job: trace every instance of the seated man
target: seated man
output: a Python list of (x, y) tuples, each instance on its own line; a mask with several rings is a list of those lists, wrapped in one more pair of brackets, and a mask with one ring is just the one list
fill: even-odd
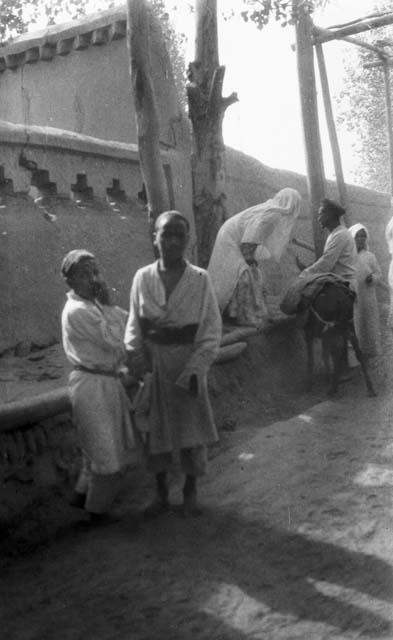
[(357, 256), (355, 243), (350, 232), (340, 221), (340, 217), (345, 213), (345, 209), (334, 201), (324, 198), (321, 202), (318, 217), (321, 227), (330, 230), (325, 244), (322, 256), (307, 268), (296, 256), (296, 262), (301, 272), (298, 278), (288, 289), (280, 305), (281, 310), (288, 315), (297, 314), (299, 327), (303, 327), (307, 319), (307, 311), (311, 302), (327, 282), (342, 286), (349, 287), (354, 299), (356, 292)]
[(321, 204), (318, 215), (319, 222), (322, 227), (328, 229), (329, 234), (326, 240), (322, 256), (306, 268), (297, 257), (296, 262), (298, 266), (302, 271), (301, 278), (305, 278), (309, 276), (331, 273), (340, 277), (347, 281), (352, 290), (356, 291), (356, 274), (357, 256), (355, 243), (350, 232), (345, 226), (341, 224), (340, 217), (345, 214), (345, 209), (335, 202), (325, 197), (321, 202)]

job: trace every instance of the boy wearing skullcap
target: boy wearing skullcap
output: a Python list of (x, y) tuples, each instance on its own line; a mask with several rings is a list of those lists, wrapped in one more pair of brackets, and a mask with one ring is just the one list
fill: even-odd
[(103, 524), (111, 521), (110, 508), (120, 488), (122, 474), (130, 460), (130, 455), (134, 445), (128, 398), (122, 382), (122, 376), (125, 371), (125, 351), (123, 341), (127, 312), (119, 307), (110, 304), (108, 289), (100, 274), (99, 267), (94, 255), (85, 250), (73, 250), (66, 255), (61, 266), (61, 271), (70, 289), (62, 315), (62, 335), (65, 354), (73, 367), (69, 379), (73, 416), (78, 432), (82, 453), (82, 468), (71, 504), (87, 510), (92, 524)]

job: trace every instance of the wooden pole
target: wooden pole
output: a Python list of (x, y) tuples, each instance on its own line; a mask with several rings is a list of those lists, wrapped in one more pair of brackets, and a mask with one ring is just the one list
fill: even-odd
[(383, 66), (384, 77), (385, 91), (386, 115), (387, 119), (387, 128), (389, 149), (390, 167), (390, 177), (391, 195), (393, 198), (393, 141), (392, 118), (391, 89), (390, 84), (390, 73), (389, 66), (385, 63)]
[(311, 216), (316, 257), (321, 256), (323, 249), (323, 235), (317, 217), (321, 199), (325, 196), (325, 181), (319, 125), (314, 63), (312, 33), (312, 24), (310, 16), (299, 6), (299, 16), (296, 26), (296, 39), (297, 61), (301, 108), (306, 159), (308, 189), (310, 200)]
[(150, 225), (153, 229), (155, 219), (159, 214), (170, 208), (168, 190), (160, 152), (160, 122), (151, 75), (149, 21), (151, 16), (147, 0), (127, 0), (127, 11), (128, 15), (127, 28), (127, 40), (130, 62), (130, 69), (136, 116), (138, 144), (141, 171), (147, 195)]
[(342, 165), (339, 144), (334, 119), (329, 87), (328, 78), (322, 44), (318, 43), (315, 46), (317, 56), (322, 92), (325, 110), (327, 126), (332, 153), (335, 171), (337, 188), (341, 205), (345, 208), (347, 212), (345, 217), (347, 224), (350, 224), (350, 217), (348, 209), (348, 200)]

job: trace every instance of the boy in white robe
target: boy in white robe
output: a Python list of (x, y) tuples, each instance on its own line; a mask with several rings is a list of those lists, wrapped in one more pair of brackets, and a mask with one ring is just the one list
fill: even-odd
[(112, 521), (108, 511), (121, 485), (121, 474), (129, 462), (134, 443), (130, 415), (130, 404), (121, 379), (126, 373), (126, 354), (123, 343), (127, 312), (119, 307), (109, 304), (108, 291), (100, 275), (97, 263), (93, 255), (85, 250), (73, 250), (67, 254), (62, 263), (62, 273), (70, 289), (62, 315), (62, 334), (64, 351), (73, 368), (69, 380), (73, 416), (78, 432), (82, 453), (82, 468), (71, 503), (74, 506), (87, 509), (92, 524), (102, 524)]
[(150, 408), (148, 418), (147, 467), (156, 474), (156, 498), (144, 514), (154, 516), (169, 509), (167, 473), (179, 462), (185, 475), (183, 510), (185, 515), (196, 514), (196, 478), (206, 472), (206, 446), (218, 440), (207, 390), (207, 373), (218, 352), (221, 338), (221, 317), (209, 277), (206, 271), (187, 262), (183, 257), (189, 238), (189, 227), (187, 219), (177, 211), (168, 211), (158, 217), (155, 228), (155, 243), (160, 257), (156, 262), (138, 270), (133, 281), (130, 299), (130, 312), (125, 335), (125, 345), (129, 353), (130, 371), (134, 377), (141, 377), (145, 371), (152, 371)]

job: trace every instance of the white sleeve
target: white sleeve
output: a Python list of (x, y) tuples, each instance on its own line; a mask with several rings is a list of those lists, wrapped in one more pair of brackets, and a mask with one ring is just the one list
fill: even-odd
[(322, 256), (307, 268), (302, 271), (301, 276), (306, 275), (320, 273), (328, 273), (332, 271), (342, 252), (343, 246), (341, 235), (335, 234), (327, 240)]

